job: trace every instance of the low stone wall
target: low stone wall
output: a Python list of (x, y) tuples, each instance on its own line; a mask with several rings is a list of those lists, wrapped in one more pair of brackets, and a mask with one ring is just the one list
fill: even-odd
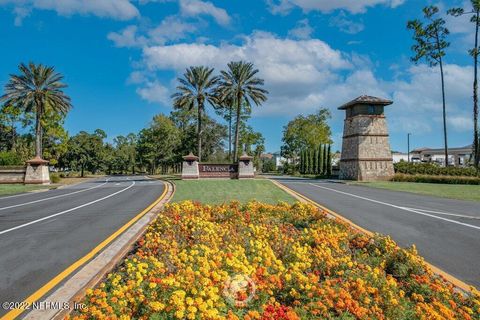
[(0, 165), (0, 184), (23, 184), (25, 180), (26, 168), (26, 166), (11, 166), (1, 167)]

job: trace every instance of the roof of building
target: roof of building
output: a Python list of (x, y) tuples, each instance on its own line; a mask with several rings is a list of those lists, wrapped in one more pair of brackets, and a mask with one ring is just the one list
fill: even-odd
[(361, 104), (378, 105), (386, 106), (391, 104), (394, 102), (393, 101), (381, 98), (365, 95), (363, 95), (358, 97), (353, 100), (346, 103), (338, 108), (340, 110), (344, 110), (355, 105)]
[[(418, 148), (411, 151), (413, 153), (438, 153), (442, 154), (444, 152), (444, 148), (433, 148), (421, 147), (423, 148)], [(458, 147), (448, 148), (448, 152), (463, 151), (471, 151), (473, 147), (473, 145), (471, 144), (463, 147)]]

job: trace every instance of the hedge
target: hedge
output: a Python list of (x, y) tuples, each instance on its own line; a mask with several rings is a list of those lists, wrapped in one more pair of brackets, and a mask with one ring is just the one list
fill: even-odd
[(394, 163), (395, 172), (399, 173), (415, 175), (417, 174), (426, 175), (459, 176), (474, 177), (480, 177), (480, 170), (477, 170), (473, 167), (443, 167), (438, 165), (434, 163), (416, 163), (400, 162), (395, 164)]
[(449, 184), (459, 184), (476, 185), (480, 185), (480, 177), (462, 176), (433, 175), (422, 175), (418, 174), (414, 175), (398, 173), (391, 179), (391, 181), (402, 182), (430, 183)]

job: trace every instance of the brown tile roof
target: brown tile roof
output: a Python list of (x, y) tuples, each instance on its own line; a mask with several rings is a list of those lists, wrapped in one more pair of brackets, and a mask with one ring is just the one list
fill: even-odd
[(389, 105), (393, 103), (393, 101), (381, 98), (366, 95), (362, 95), (347, 103), (339, 107), (338, 109), (341, 110), (347, 109), (349, 107), (359, 104), (381, 105), (385, 106)]

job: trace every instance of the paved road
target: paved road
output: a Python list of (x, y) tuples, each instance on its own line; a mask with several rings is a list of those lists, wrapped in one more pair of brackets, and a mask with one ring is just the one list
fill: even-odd
[(389, 235), (400, 245), (405, 247), (415, 244), (420, 254), (424, 256), (428, 262), (455, 276), (459, 279), (480, 289), (480, 203), (476, 202), (454, 200), (367, 187), (320, 180), (308, 180), (295, 178), (271, 177), (284, 185), (351, 220), (358, 225), (371, 231)]
[[(153, 202), (162, 194), (164, 187), (162, 182), (139, 176), (121, 176), (104, 178), (47, 192), (23, 194), (14, 196), (0, 197), (0, 302), (10, 301), (19, 303), (70, 265), (86, 254)], [(0, 317), (6, 313), (0, 306)]]

